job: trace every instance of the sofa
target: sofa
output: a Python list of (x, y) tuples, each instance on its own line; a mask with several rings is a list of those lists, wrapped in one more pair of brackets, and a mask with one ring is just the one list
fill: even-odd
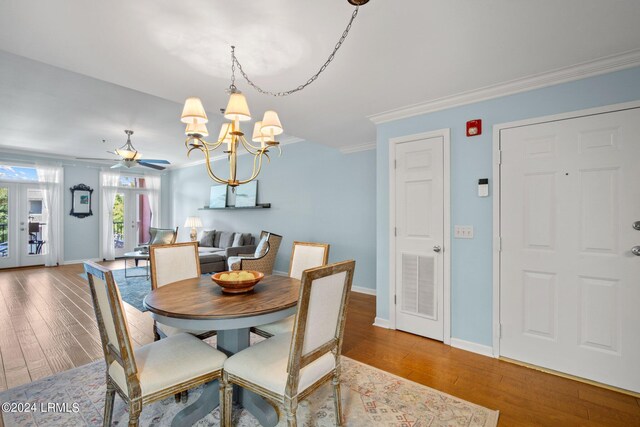
[(256, 244), (255, 237), (250, 233), (244, 233), (214, 230), (204, 230), (200, 235), (199, 245), (198, 249), (201, 269), (201, 273), (210, 273), (223, 271), (227, 270), (227, 258), (247, 254), (253, 254), (256, 249)]

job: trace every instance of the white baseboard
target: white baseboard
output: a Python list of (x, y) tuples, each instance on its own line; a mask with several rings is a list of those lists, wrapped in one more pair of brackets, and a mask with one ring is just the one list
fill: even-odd
[(68, 265), (85, 263), (83, 262), (88, 261), (98, 262), (103, 260), (99, 258), (89, 258), (91, 259), (72, 260), (65, 260), (63, 263), (63, 265)]
[(357, 286), (353, 286), (353, 284), (351, 289), (353, 293), (354, 292), (370, 295), (376, 296), (376, 290), (374, 289), (363, 287)]
[(380, 328), (390, 329), (390, 324), (389, 320), (378, 317), (376, 317), (374, 322), (373, 326), (382, 327)]
[(483, 345), (476, 343), (455, 338), (452, 337), (450, 343), (451, 346), (457, 348), (475, 353), (489, 357), (494, 357), (493, 352), (493, 348), (490, 346)]

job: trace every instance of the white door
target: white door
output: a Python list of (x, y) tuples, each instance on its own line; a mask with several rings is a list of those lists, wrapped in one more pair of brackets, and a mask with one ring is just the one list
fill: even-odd
[(44, 207), (42, 191), (37, 185), (5, 183), (0, 183), (0, 268), (20, 267), (44, 264), (44, 255), (49, 248), (43, 234), (48, 224), (43, 220), (48, 217)]
[(153, 213), (151, 212), (148, 194), (144, 191), (124, 189), (117, 194), (114, 206), (114, 218), (113, 222), (115, 254), (116, 257), (122, 257), (124, 253), (133, 251), (136, 247), (148, 242), (150, 237), (148, 231), (150, 226)]
[(444, 137), (439, 136), (431, 138), (395, 144), (395, 274), (396, 328), (402, 330), (442, 341), (444, 336), (443, 303), (443, 283), (444, 261), (442, 257), (444, 229), (444, 199), (443, 178), (444, 164), (443, 151)]
[(640, 119), (640, 108), (502, 130), (500, 136), (502, 156), (501, 175), (501, 197), (500, 318), (502, 333), (499, 352), (503, 356), (640, 393), (640, 248), (640, 232), (632, 226), (640, 218), (640, 138), (636, 129)]

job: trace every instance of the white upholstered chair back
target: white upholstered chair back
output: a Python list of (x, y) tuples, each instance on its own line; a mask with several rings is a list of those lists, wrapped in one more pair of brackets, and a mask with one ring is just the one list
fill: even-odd
[(198, 247), (197, 242), (190, 242), (167, 245), (152, 245), (150, 248), (150, 255), (152, 290), (170, 283), (193, 278), (199, 278), (201, 273), (198, 252)]
[(326, 266), (305, 270), (302, 275), (302, 280), (299, 300), (292, 340), (292, 351), (289, 358), (288, 371), (290, 376), (287, 385), (289, 392), (297, 392), (299, 370), (320, 357), (330, 352), (339, 358), (346, 315), (346, 309), (352, 284), (353, 275), (355, 267), (355, 261), (345, 261)]
[(301, 280), (303, 271), (308, 269), (326, 265), (328, 260), (329, 250), (329, 245), (327, 244), (294, 241), (293, 244), (290, 265), (289, 277)]
[(108, 367), (115, 362), (122, 366), (123, 371), (133, 373), (137, 371), (132, 349), (132, 345), (125, 313), (119, 291), (113, 279), (112, 272), (97, 264), (87, 261), (84, 266), (88, 280), (106, 362)]

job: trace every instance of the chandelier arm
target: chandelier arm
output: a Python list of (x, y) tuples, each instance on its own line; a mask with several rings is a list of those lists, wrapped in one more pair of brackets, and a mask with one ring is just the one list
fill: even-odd
[[(265, 154), (263, 153), (260, 154), (254, 157), (254, 162), (252, 174), (250, 178), (246, 180), (243, 180), (239, 181), (239, 185), (245, 184), (255, 179), (259, 174), (261, 170), (262, 164), (262, 156)], [(257, 170), (256, 168), (257, 165)]]
[(251, 143), (249, 143), (244, 137), (240, 137), (239, 139), (245, 149), (251, 154), (255, 156), (259, 154), (261, 148), (253, 146)]
[(206, 166), (207, 172), (211, 179), (219, 183), (224, 184), (228, 184), (228, 180), (224, 180), (216, 176), (214, 172), (213, 172), (211, 168), (211, 164), (210, 155), (208, 150), (203, 150), (205, 154), (206, 164), (205, 162)]
[(235, 69), (235, 65), (237, 65), (238, 69), (243, 77), (247, 82), (251, 86), (257, 91), (262, 94), (277, 97), (282, 97), (290, 95), (304, 89), (318, 79), (318, 78), (325, 70), (334, 59), (336, 54), (346, 39), (354, 21), (358, 14), (359, 6), (356, 6), (350, 18), (349, 22), (328, 58), (315, 74), (309, 78), (306, 82), (293, 89), (285, 91), (275, 92), (263, 89), (251, 80), (246, 73), (235, 55), (234, 47), (232, 47), (232, 88), (235, 88), (235, 77), (234, 73)]

